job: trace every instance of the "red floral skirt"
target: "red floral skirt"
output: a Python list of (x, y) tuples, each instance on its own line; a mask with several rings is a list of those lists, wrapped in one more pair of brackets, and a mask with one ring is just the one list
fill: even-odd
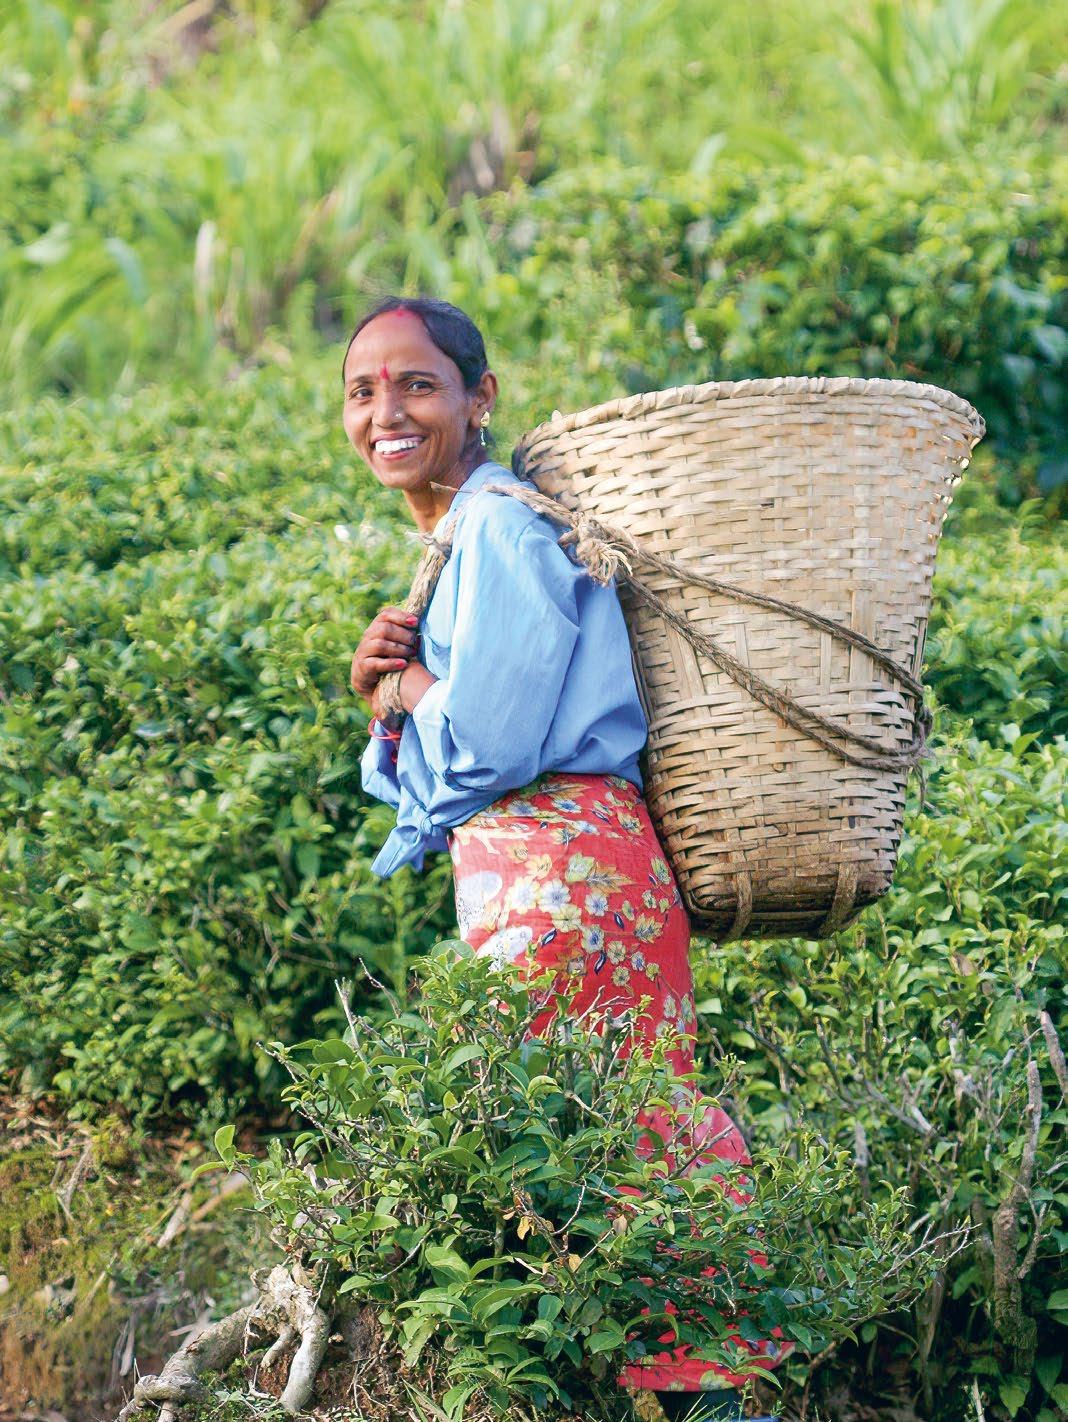
[[(690, 922), (639, 790), (622, 777), (551, 773), (504, 797), (455, 828), (450, 835), (460, 936), (479, 952), (502, 962), (522, 962), (539, 970), (556, 969), (567, 982), (574, 1011), (629, 1007), (645, 996), (651, 1000), (637, 1030), (645, 1040), (674, 1031), (688, 1035), (668, 1056), (677, 1074), (693, 1072), (694, 999), (689, 953)], [(791, 1343), (752, 1343), (731, 1332), (728, 1336), (750, 1360), (744, 1373), (689, 1357), (683, 1345), (626, 1367), (620, 1382), (638, 1389), (696, 1391), (742, 1385), (748, 1376), (773, 1367), (793, 1349)], [(750, 1164), (744, 1139), (726, 1112), (716, 1106), (706, 1111), (692, 1138), (699, 1152), (691, 1168), (716, 1158)], [(667, 1142), (670, 1128), (662, 1110), (644, 1120)], [(555, 1009), (550, 1006), (531, 1031), (543, 1032)], [(753, 1251), (754, 1262), (764, 1265), (767, 1258)]]

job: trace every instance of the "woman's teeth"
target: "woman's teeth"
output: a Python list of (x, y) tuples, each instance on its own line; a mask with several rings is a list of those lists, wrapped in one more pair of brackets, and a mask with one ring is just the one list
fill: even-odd
[(392, 454), (416, 448), (423, 441), (419, 438), (408, 438), (410, 439), (379, 440), (376, 445), (377, 452), (381, 454)]

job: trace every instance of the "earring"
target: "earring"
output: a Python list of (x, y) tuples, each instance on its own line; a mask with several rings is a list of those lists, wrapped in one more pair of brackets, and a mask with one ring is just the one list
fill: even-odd
[(490, 412), (487, 409), (483, 414), (480, 421), (479, 440), (480, 445), (484, 447), (487, 445), (487, 437), (486, 432), (491, 420)]

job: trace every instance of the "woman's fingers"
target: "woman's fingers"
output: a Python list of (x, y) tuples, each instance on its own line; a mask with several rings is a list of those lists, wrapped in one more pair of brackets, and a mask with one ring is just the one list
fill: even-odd
[(419, 635), (413, 630), (400, 628), (392, 624), (385, 624), (369, 630), (375, 634), (371, 640), (414, 648)]
[(417, 625), (418, 619), (400, 608), (386, 607), (381, 610), (375, 620), (383, 619), (399, 626), (409, 627), (413, 628)]
[(387, 673), (400, 670), (408, 665), (408, 661), (403, 658), (380, 658), (373, 657), (365, 659), (363, 664), (365, 668), (379, 678)]
[(409, 657), (414, 654), (415, 648), (414, 643), (384, 637), (380, 637), (368, 642), (366, 649), (367, 654), (379, 656), (402, 656)]
[(402, 670), (409, 665), (411, 658), (403, 656), (384, 656), (364, 655), (354, 660), (350, 673), (350, 686), (359, 694), (368, 694), (384, 674)]
[(368, 630), (393, 639), (398, 639), (414, 643), (418, 635), (416, 619), (399, 609), (387, 608), (378, 614)]
[(350, 685), (358, 694), (367, 695), (372, 692), (379, 679), (387, 673), (403, 669), (416, 654), (418, 640), (417, 619), (401, 608), (388, 607), (381, 610), (370, 625), (353, 657), (350, 672)]
[(364, 642), (370, 651), (383, 642), (414, 648), (418, 639), (417, 619), (398, 608), (385, 608), (377, 615), (365, 633)]

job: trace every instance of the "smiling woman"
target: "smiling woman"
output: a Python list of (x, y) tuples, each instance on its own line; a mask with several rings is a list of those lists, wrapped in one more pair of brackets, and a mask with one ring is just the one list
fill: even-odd
[[(372, 620), (352, 660), (351, 684), (375, 712), (362, 767), (364, 789), (397, 809), (397, 823), (372, 867), (385, 878), (406, 863), (420, 870), (426, 851), (449, 851), (453, 860), (460, 934), (480, 953), (553, 972), (573, 1014), (596, 1007), (619, 1017), (645, 1003), (637, 1031), (642, 1041), (682, 1034), (670, 1061), (681, 1076), (692, 1072), (694, 1011), (687, 914), (643, 801), (638, 757), (648, 733), (635, 682), (628, 636), (615, 587), (600, 585), (559, 545), (557, 527), (522, 503), (489, 487), (519, 482), (512, 472), (485, 456), (485, 428), (499, 392), (480, 333), (465, 314), (441, 301), (392, 298), (372, 310), (356, 328), (343, 361), (345, 431), (354, 448), (383, 486), (401, 491), (418, 530), (439, 539), (451, 534), (451, 551), (422, 620), (389, 606)], [(656, 1352), (675, 1336), (658, 1332), (651, 1353), (625, 1369), (621, 1383), (664, 1391), (668, 1416), (676, 1415), (673, 1396), (708, 1390), (716, 1399), (693, 1417), (742, 1417), (734, 1385), (778, 1362), (788, 1351), (769, 1340), (745, 1341), (729, 1325), (722, 1363), (710, 1364), (679, 1348)], [(661, 1134), (669, 1162), (684, 1154), (690, 1169), (716, 1159), (751, 1164), (741, 1133), (721, 1108), (689, 1112), (685, 1152), (662, 1110), (635, 1123)], [(402, 716), (389, 715), (380, 698), (382, 678), (399, 671)], [(680, 1082), (676, 1105), (684, 1114), (694, 1087)], [(546, 1031), (557, 1007), (550, 1005), (535, 1028)]]
[[(496, 402), (498, 382), (487, 368), (484, 344), (472, 322), (470, 332), (447, 330), (454, 322), (440, 309), (445, 303), (405, 301), (393, 297), (376, 308), (361, 321), (349, 343), (343, 367), (345, 389), (344, 426), (350, 442), (384, 485), (403, 490), (418, 528), (428, 532), (451, 501), (451, 494), (428, 487), (431, 480), (458, 489), (481, 460), (485, 441), (480, 436)], [(432, 326), (445, 325), (435, 341)]]

